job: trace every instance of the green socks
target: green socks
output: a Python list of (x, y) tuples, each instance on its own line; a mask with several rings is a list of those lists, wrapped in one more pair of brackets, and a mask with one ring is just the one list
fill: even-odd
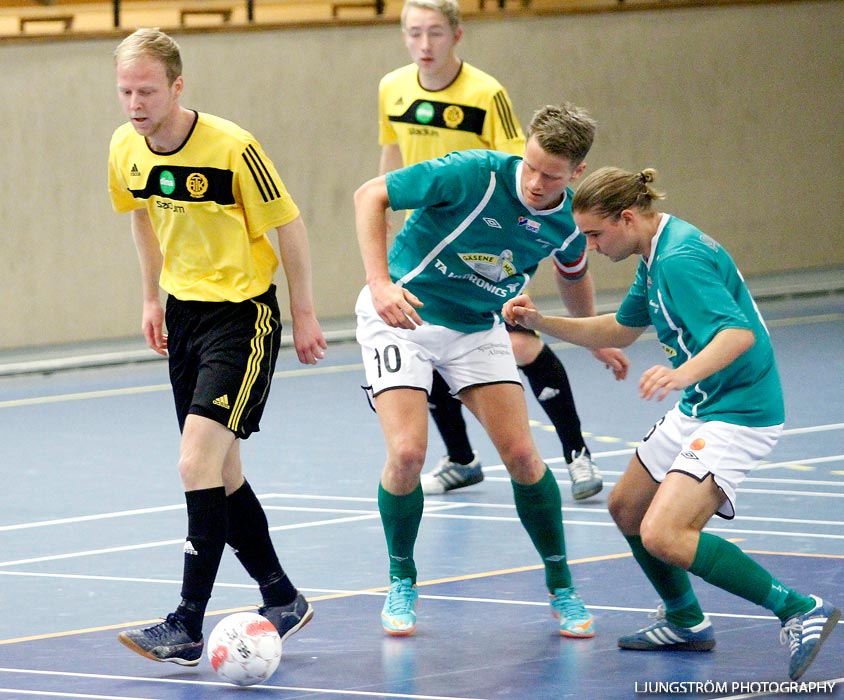
[(626, 537), (635, 559), (665, 604), (667, 621), (680, 627), (689, 628), (703, 622), (704, 616), (693, 590), (687, 573), (684, 569), (661, 560), (649, 553), (644, 547), (640, 535)]
[(414, 547), (423, 512), (424, 498), (421, 485), (409, 494), (402, 496), (389, 494), (379, 482), (378, 495), (378, 505), (385, 534), (390, 561), (389, 572), (391, 578), (396, 577), (401, 579), (410, 578), (416, 583), (417, 572), (413, 556)]
[(511, 480), (517, 514), (541, 557), (545, 566), (546, 584), (551, 593), (557, 588), (571, 588), (572, 582), (567, 562), (561, 510), (562, 502), (558, 485), (550, 469), (546, 469), (545, 473), (538, 483), (530, 485), (522, 485)]
[(689, 571), (711, 584), (770, 610), (783, 621), (797, 614), (808, 612), (815, 604), (813, 599), (802, 595), (778, 582), (769, 572), (743, 552), (734, 544), (709, 533), (701, 533), (695, 558)]

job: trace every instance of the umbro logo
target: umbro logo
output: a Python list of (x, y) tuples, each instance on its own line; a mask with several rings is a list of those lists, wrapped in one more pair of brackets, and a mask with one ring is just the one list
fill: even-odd
[(141, 174), (136, 164), (133, 164), (131, 169), (130, 172), (130, 176), (135, 177), (139, 177)]
[(225, 409), (230, 409), (230, 407), (227, 395), (223, 395), (211, 401), (213, 404)]
[(495, 228), (502, 229), (502, 226), (494, 218), (484, 217), (483, 220), (489, 227)]
[(184, 554), (194, 556), (198, 556), (198, 551), (195, 549), (190, 540), (186, 540), (183, 550)]

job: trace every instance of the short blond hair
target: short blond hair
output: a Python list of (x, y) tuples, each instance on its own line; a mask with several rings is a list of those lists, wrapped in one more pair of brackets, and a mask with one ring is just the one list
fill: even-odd
[(164, 66), (166, 75), (170, 84), (182, 75), (182, 64), (180, 48), (175, 40), (157, 28), (142, 28), (137, 30), (123, 40), (114, 51), (115, 64), (129, 63), (143, 57), (159, 60)]
[(539, 146), (548, 153), (566, 158), (575, 167), (582, 163), (592, 146), (597, 126), (587, 111), (565, 101), (561, 105), (548, 105), (535, 112), (527, 128), (526, 134), (527, 138), (533, 137)]
[(404, 30), (407, 12), (411, 8), (417, 8), (433, 10), (441, 13), (446, 19), (451, 29), (456, 32), (461, 25), (462, 21), (462, 17), (460, 7), (456, 0), (406, 0), (401, 13), (401, 25)]

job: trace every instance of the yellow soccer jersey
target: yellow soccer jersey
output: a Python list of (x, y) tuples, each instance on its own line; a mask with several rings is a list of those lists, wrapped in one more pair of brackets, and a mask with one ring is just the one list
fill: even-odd
[(442, 156), (452, 151), (472, 149), (486, 149), (502, 151), (519, 156), (524, 154), (525, 138), (505, 89), (491, 76), (464, 62), (455, 80), (444, 89), (432, 92), (421, 87), (418, 80), (418, 67), (413, 63), (385, 75), (379, 85), (379, 141), (382, 146), (398, 143), (405, 166)]
[(109, 188), (113, 207), (118, 213), (146, 207), (164, 257), (160, 286), (167, 292), (182, 300), (241, 302), (259, 295), (269, 289), (279, 260), (267, 235), (267, 230), (293, 221), (300, 212), (286, 190), (274, 166), (252, 135), (232, 122), (199, 112), (193, 128), (182, 147), (170, 153), (160, 154), (152, 151), (129, 122), (116, 129), (110, 144), (109, 165)]

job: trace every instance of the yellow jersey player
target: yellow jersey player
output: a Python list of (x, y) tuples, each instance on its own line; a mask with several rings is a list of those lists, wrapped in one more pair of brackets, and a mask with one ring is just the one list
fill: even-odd
[[(275, 625), (283, 640), (311, 620), (313, 609), (284, 573), (273, 547), (264, 510), (242, 473), (240, 442), (258, 430), (278, 353), (281, 325), (273, 277), (279, 262), (266, 232), (277, 229), (280, 254), (288, 282), (295, 348), (300, 362), (312, 364), (323, 356), (326, 345), (313, 305), (307, 232), (297, 207), (259, 143), (249, 133), (229, 121), (185, 108), (179, 103), (184, 84), (179, 46), (170, 37), (156, 29), (140, 29), (125, 39), (115, 51), (118, 98), (128, 121), (113, 133), (109, 155), (109, 189), (114, 210), (131, 213), (131, 227), (140, 262), (143, 298), (142, 330), (150, 348), (167, 357), (181, 438), (178, 467), (187, 503), (188, 525), (184, 549), (181, 601), (161, 624), (120, 632), (119, 639), (126, 646), (149, 659), (193, 667), (199, 663), (203, 649), (202, 622), (226, 543), (232, 547), (246, 570), (258, 584), (264, 601), (259, 611)], [(166, 312), (160, 300), (160, 289), (167, 293)]]

